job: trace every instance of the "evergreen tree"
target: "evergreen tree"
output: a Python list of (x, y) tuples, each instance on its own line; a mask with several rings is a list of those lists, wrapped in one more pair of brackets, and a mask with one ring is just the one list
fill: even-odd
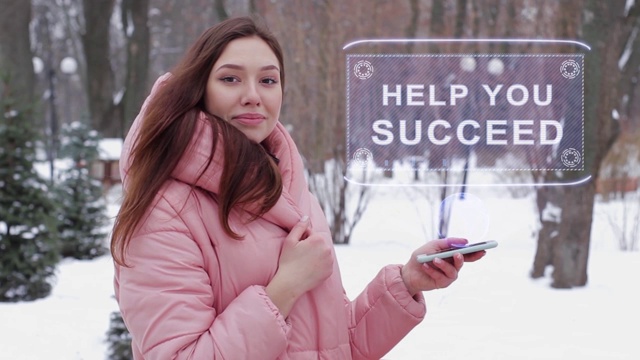
[(108, 349), (107, 360), (129, 360), (133, 358), (131, 343), (131, 336), (125, 325), (120, 313), (116, 311), (111, 313), (110, 320), (110, 326), (107, 332), (107, 339)]
[(30, 112), (14, 104), (7, 94), (9, 87), (5, 87), (0, 97), (0, 302), (13, 302), (34, 300), (48, 296), (53, 288), (49, 282), (55, 271), (55, 267), (59, 260), (58, 241), (56, 237), (55, 207), (53, 201), (49, 197), (47, 184), (34, 169), (36, 135), (33, 131), (29, 117)]
[(60, 180), (56, 189), (56, 196), (60, 211), (58, 217), (59, 222), (58, 231), (61, 241), (61, 256), (79, 259), (92, 259), (106, 254), (105, 240), (107, 236), (106, 226), (108, 222), (105, 199), (102, 195), (102, 186), (100, 182), (89, 175), (89, 167), (98, 157), (99, 134), (80, 122), (73, 122), (62, 127), (60, 157), (69, 159), (72, 166), (59, 172)]

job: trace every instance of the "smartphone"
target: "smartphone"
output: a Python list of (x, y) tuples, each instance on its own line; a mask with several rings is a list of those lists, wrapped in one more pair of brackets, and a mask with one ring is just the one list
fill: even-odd
[(468, 244), (453, 245), (450, 247), (431, 254), (425, 254), (417, 255), (417, 261), (420, 263), (430, 262), (436, 258), (440, 258), (442, 259), (451, 257), (457, 253), (466, 254), (488, 249), (494, 248), (498, 245), (497, 241), (491, 240), (490, 241)]

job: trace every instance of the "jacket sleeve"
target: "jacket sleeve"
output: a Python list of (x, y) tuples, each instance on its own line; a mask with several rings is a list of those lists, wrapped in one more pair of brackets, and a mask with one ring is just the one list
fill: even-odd
[(116, 266), (116, 296), (125, 322), (132, 336), (134, 348), (148, 360), (163, 359), (276, 359), (286, 348), (290, 327), (267, 295), (263, 286), (251, 286), (243, 291), (221, 312), (213, 306), (216, 291), (212, 284), (216, 283), (205, 270), (203, 255), (184, 222), (166, 200), (161, 199), (149, 214), (137, 234), (131, 240), (126, 259), (129, 267)]
[(388, 265), (382, 269), (355, 300), (347, 303), (350, 314), (350, 339), (353, 359), (380, 359), (394, 347), (412, 329), (421, 322), (426, 313), (425, 301), (422, 293), (418, 293), (415, 297), (411, 297), (401, 277), (401, 265)]

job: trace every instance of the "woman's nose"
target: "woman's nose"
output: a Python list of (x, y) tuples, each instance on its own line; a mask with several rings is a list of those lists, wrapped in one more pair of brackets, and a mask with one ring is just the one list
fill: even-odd
[(245, 89), (245, 91), (243, 95), (241, 100), (243, 105), (259, 105), (260, 103), (260, 96), (258, 92), (257, 86), (253, 84), (248, 84)]

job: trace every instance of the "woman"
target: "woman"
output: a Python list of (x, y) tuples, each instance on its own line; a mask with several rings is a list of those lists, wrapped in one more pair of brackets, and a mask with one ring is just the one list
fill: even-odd
[(382, 270), (353, 302), (345, 297), (326, 220), (316, 199), (308, 190), (298, 149), (282, 125), (278, 122), (285, 80), (282, 51), (274, 36), (250, 18), (234, 18), (207, 29), (173, 71), (157, 81), (127, 137), (121, 160), (125, 194), (113, 231), (111, 248), (115, 263), (115, 293), (125, 322), (132, 335), (134, 359), (379, 359), (423, 319), (426, 311), (422, 291), (449, 286), (455, 279), (464, 261), (478, 260), (484, 253), (455, 257), (453, 262), (439, 261), (428, 267), (415, 262), (415, 254), (436, 251), (454, 243), (466, 243), (463, 239), (435, 240), (416, 250), (406, 265), (389, 265)]

